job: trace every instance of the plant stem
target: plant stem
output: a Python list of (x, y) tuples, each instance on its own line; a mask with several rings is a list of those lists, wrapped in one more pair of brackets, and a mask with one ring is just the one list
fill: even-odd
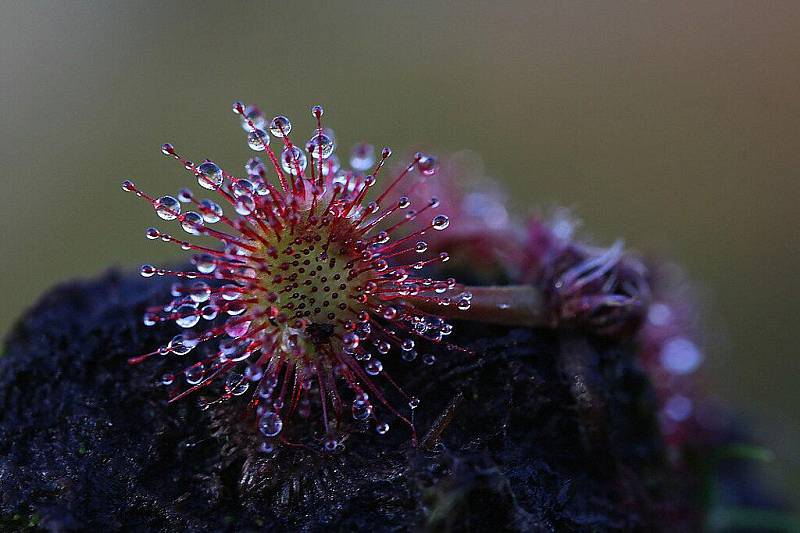
[(540, 290), (530, 285), (518, 285), (516, 286), (495, 286), (465, 287), (464, 290), (472, 293), (471, 307), (466, 310), (461, 310), (454, 306), (441, 306), (426, 302), (415, 302), (415, 305), (425, 311), (448, 319), (474, 321), (492, 324), (521, 327), (540, 327), (547, 326), (544, 298)]

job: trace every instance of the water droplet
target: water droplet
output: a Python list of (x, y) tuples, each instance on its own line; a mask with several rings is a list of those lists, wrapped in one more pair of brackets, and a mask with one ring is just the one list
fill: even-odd
[(295, 146), (284, 148), (281, 155), (281, 168), (287, 173), (296, 176), (303, 172), (307, 165), (307, 159), (304, 153), (300, 149)]
[(258, 382), (264, 376), (262, 368), (255, 364), (251, 364), (246, 367), (244, 375), (245, 375), (245, 378), (252, 382)]
[(124, 180), (122, 183), (122, 190), (126, 192), (131, 192), (135, 190), (135, 186), (133, 182), (129, 180)]
[(306, 145), (306, 149), (314, 159), (327, 159), (332, 155), (335, 147), (335, 144), (333, 140), (323, 133), (318, 133), (312, 137)]
[(197, 174), (198, 183), (200, 186), (210, 190), (213, 190), (223, 184), (223, 173), (219, 166), (210, 161), (206, 161), (197, 167), (198, 175)]
[(242, 314), (247, 308), (247, 304), (242, 302), (231, 302), (227, 308), (227, 313), (232, 316), (236, 316)]
[(352, 332), (347, 332), (342, 338), (344, 348), (348, 350), (353, 350), (359, 345), (360, 339), (358, 335)]
[(329, 435), (323, 441), (323, 450), (328, 453), (336, 451), (339, 445), (339, 441), (334, 437)]
[(432, 156), (423, 154), (418, 154), (417, 167), (422, 174), (426, 176), (433, 175), (436, 171), (436, 158)]
[[(250, 321), (246, 321), (238, 322), (234, 323), (229, 321), (225, 325), (224, 330), (230, 337), (237, 338), (241, 337), (246, 334), (248, 330), (251, 323)], [(243, 357), (245, 358), (250, 355), (248, 354)]]
[(283, 423), (280, 417), (276, 412), (268, 411), (264, 413), (259, 421), (259, 429), (266, 437), (273, 437), (277, 435), (282, 431)]
[(177, 308), (175, 312), (179, 317), (175, 319), (176, 324), (184, 328), (191, 328), (199, 322), (200, 316), (196, 312), (196, 308), (190, 304), (183, 304)]
[(445, 215), (438, 215), (432, 220), (432, 225), (433, 229), (440, 231), (446, 229), (449, 225), (449, 218)]
[(199, 205), (199, 210), (205, 223), (214, 223), (220, 220), (223, 215), (223, 209), (215, 202), (208, 199), (203, 199)]
[(218, 306), (211, 304), (204, 306), (201, 310), (201, 317), (206, 320), (212, 320), (217, 317), (218, 311)]
[(200, 228), (204, 225), (204, 220), (202, 216), (195, 212), (191, 211), (182, 216), (181, 224), (182, 228), (188, 233), (194, 235), (198, 235), (201, 233)]
[(433, 365), (436, 361), (436, 357), (432, 354), (426, 354), (423, 356), (423, 360), (424, 364), (429, 365)]
[(246, 132), (250, 132), (252, 129), (248, 122), (248, 118), (253, 123), (253, 127), (263, 130), (266, 126), (267, 122), (266, 118), (259, 108), (255, 106), (249, 105), (244, 107), (242, 115), (242, 127)]
[(147, 278), (152, 277), (156, 272), (156, 268), (152, 265), (148, 264), (144, 264), (140, 269), (140, 272), (141, 276)]
[(236, 202), (235, 207), (235, 211), (242, 216), (246, 216), (252, 214), (256, 207), (255, 201), (253, 197), (246, 194), (239, 197)]
[(182, 188), (178, 193), (177, 198), (180, 202), (184, 203), (188, 203), (192, 201), (193, 195), (192, 191), (187, 188)]
[(410, 408), (412, 409), (416, 409), (419, 405), (420, 404), (420, 400), (416, 397), (411, 397), (411, 398), (408, 403)]
[(174, 155), (174, 146), (169, 143), (164, 143), (166, 144), (162, 144), (161, 149), (162, 154), (167, 155), (165, 156), (170, 156)]
[(175, 377), (172, 373), (167, 373), (162, 376), (161, 383), (166, 386), (168, 386), (174, 383)]
[(374, 376), (378, 375), (383, 369), (382, 364), (379, 360), (375, 359), (370, 359), (365, 366), (365, 370), (369, 375)]
[(372, 413), (373, 408), (370, 402), (366, 399), (366, 395), (362, 395), (362, 397), (357, 398), (353, 401), (352, 408), (352, 415), (355, 420), (364, 420), (370, 417)]
[(283, 137), (291, 132), (292, 126), (290, 121), (287, 117), (279, 115), (274, 118), (270, 123), (269, 130), (270, 128), (270, 133), (276, 137)]
[(247, 137), (247, 141), (248, 145), (252, 150), (257, 151), (264, 151), (269, 144), (270, 140), (269, 136), (263, 129), (257, 129), (250, 132)]
[(376, 347), (379, 353), (383, 355), (387, 354), (390, 351), (391, 347), (390, 343), (386, 341), (379, 341), (376, 343)]
[(376, 425), (376, 432), (381, 435), (385, 435), (389, 430), (390, 428), (388, 423), (383, 422)]
[(234, 396), (239, 396), (245, 393), (248, 389), (250, 384), (244, 378), (241, 374), (235, 373), (231, 373), (226, 377), (225, 386), (225, 391)]
[(195, 385), (201, 382), (204, 376), (205, 372), (204, 367), (202, 363), (198, 362), (185, 370), (184, 374), (186, 380), (189, 385)]
[(415, 360), (418, 354), (416, 350), (411, 350), (406, 352), (402, 352), (401, 356), (404, 361), (409, 362)]
[(155, 201), (154, 207), (158, 216), (165, 220), (173, 220), (179, 216), (181, 211), (181, 206), (177, 199), (171, 196), (163, 196)]
[(204, 274), (212, 273), (216, 268), (217, 264), (215, 258), (209, 254), (200, 254), (193, 257), (193, 262), (197, 268), (198, 271)]
[(424, 241), (420, 241), (416, 243), (415, 247), (415, 251), (419, 253), (422, 253), (428, 250), (428, 243)]
[(204, 302), (208, 300), (211, 294), (211, 289), (207, 283), (201, 281), (197, 281), (192, 284), (189, 289), (189, 295), (191, 299), (195, 302), (200, 303)]
[(226, 284), (221, 287), (221, 292), (223, 299), (228, 301), (232, 301), (237, 299), (241, 297), (241, 293), (239, 289), (236, 285)]
[(354, 147), (350, 159), (350, 165), (353, 170), (359, 172), (366, 172), (375, 164), (375, 149), (373, 145), (365, 143), (361, 143)]

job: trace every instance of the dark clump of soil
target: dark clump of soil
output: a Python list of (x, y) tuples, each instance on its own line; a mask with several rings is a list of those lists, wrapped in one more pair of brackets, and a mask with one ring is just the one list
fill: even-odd
[(175, 333), (169, 328), (145, 328), (140, 320), (145, 307), (162, 301), (169, 283), (111, 272), (98, 280), (65, 284), (46, 295), (11, 333), (0, 366), (0, 524), (10, 527), (41, 527), (55, 531), (96, 529), (134, 531), (381, 530), (492, 531), (656, 530), (693, 528), (691, 513), (680, 512), (686, 498), (667, 461), (655, 419), (655, 399), (630, 343), (604, 341), (575, 333), (503, 329), (479, 325), (457, 328), (451, 340), (474, 351), (473, 355), (451, 352), (436, 353), (437, 363), (384, 361), (398, 382), (422, 399), (415, 418), (421, 445), (412, 448), (408, 429), (396, 420), (387, 436), (352, 434), (341, 453), (325, 454), (300, 448), (283, 448), (271, 456), (258, 452), (253, 426), (241, 420), (243, 398), (203, 411), (192, 398), (167, 406), (164, 388), (157, 384), (162, 373), (175, 367), (163, 361), (129, 367), (126, 357), (148, 351)]

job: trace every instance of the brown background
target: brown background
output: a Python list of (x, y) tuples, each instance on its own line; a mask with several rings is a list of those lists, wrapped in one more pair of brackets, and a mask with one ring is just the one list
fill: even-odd
[(16, 2), (0, 1), (0, 153), (2, 190), (0, 333), (51, 284), (76, 276), (90, 276), (112, 265), (130, 266), (177, 257), (177, 249), (144, 240), (143, 229), (156, 221), (152, 212), (119, 189), (120, 178), (131, 176), (151, 192), (173, 192), (188, 180), (186, 174), (159, 154), (158, 146), (169, 139), (193, 158), (210, 157), (234, 169), (249, 155), (229, 104), (237, 98), (260, 103), (268, 113), (287, 113), (303, 132), (311, 127), (308, 105), (322, 102), (342, 144), (365, 139), (403, 149), (420, 146), (445, 153), (466, 148), (480, 153), (490, 173), (512, 189), (517, 210), (560, 203), (577, 208), (594, 240), (604, 244), (621, 235), (631, 247), (676, 258), (701, 285), (712, 334), (708, 342), (712, 390), (738, 406), (763, 441), (780, 455), (770, 472), (800, 488), (800, 355), (798, 351), (798, 199), (800, 195), (800, 4), (796, 2), (527, 2), (445, 3), (423, 2), (320, 3), (200, 2)]

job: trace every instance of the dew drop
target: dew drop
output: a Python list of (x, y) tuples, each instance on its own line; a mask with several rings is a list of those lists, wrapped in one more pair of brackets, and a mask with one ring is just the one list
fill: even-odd
[(356, 348), (359, 345), (360, 339), (358, 335), (352, 332), (347, 332), (342, 338), (343, 345), (345, 349), (352, 350)]
[(269, 127), (270, 133), (276, 137), (283, 137), (291, 132), (292, 126), (290, 121), (287, 117), (279, 115), (272, 119)]
[(372, 414), (373, 408), (371, 404), (367, 399), (362, 397), (357, 399), (353, 401), (352, 410), (352, 415), (355, 420), (365, 420), (369, 418)]
[(187, 203), (191, 202), (193, 198), (193, 194), (191, 190), (187, 188), (183, 188), (178, 192), (177, 199), (183, 203)]
[[(226, 323), (224, 328), (226, 333), (233, 338), (237, 338), (241, 337), (246, 334), (248, 330), (251, 323), (250, 321), (241, 321), (243, 322), (232, 323), (230, 322)], [(245, 358), (250, 355), (247, 354), (243, 357)]]
[(259, 429), (266, 437), (273, 437), (277, 435), (282, 431), (283, 423), (280, 417), (277, 413), (270, 411), (266, 411), (259, 420)]
[(297, 146), (293, 146), (283, 149), (281, 156), (281, 166), (285, 173), (296, 176), (303, 172), (307, 165), (307, 159), (304, 153)]
[(163, 196), (155, 201), (154, 207), (158, 216), (165, 220), (173, 220), (179, 216), (181, 211), (181, 206), (177, 199), (171, 196)]
[(376, 432), (381, 435), (385, 435), (389, 430), (389, 424), (384, 422), (383, 423), (379, 423), (376, 427)]
[(433, 229), (440, 231), (446, 229), (449, 225), (449, 218), (445, 215), (438, 215), (432, 220), (432, 225)]
[(418, 154), (417, 167), (422, 174), (426, 176), (433, 175), (436, 171), (436, 158), (432, 156), (423, 154)]
[(201, 382), (204, 376), (205, 372), (204, 367), (202, 363), (197, 363), (186, 369), (184, 373), (186, 381), (190, 385), (195, 385)]
[(200, 202), (199, 209), (203, 219), (207, 223), (214, 223), (220, 220), (223, 215), (223, 209), (215, 202), (209, 199), (205, 199)]
[(365, 369), (366, 373), (371, 376), (375, 376), (379, 374), (383, 369), (382, 363), (376, 359), (372, 359), (366, 363)]
[(268, 135), (264, 130), (260, 129), (255, 129), (248, 134), (247, 139), (248, 146), (255, 151), (264, 151), (267, 147), (269, 145), (270, 139)]
[(365, 172), (371, 168), (375, 162), (375, 148), (372, 144), (362, 143), (354, 147), (350, 157), (350, 165), (353, 170), (359, 172)]
[(176, 314), (181, 316), (175, 319), (176, 324), (184, 328), (191, 328), (199, 322), (200, 316), (196, 312), (196, 308), (190, 304), (183, 304), (176, 309)]
[(253, 127), (263, 130), (266, 126), (267, 123), (266, 118), (259, 108), (255, 106), (249, 105), (244, 107), (244, 112), (242, 115), (242, 128), (248, 132), (252, 129), (248, 122), (248, 120), (253, 123)]
[(328, 159), (333, 153), (335, 146), (334, 141), (329, 137), (323, 133), (318, 133), (312, 137), (306, 145), (306, 149), (314, 159)]
[(141, 276), (147, 278), (152, 277), (156, 272), (156, 268), (152, 265), (148, 264), (144, 264), (140, 269), (140, 272)]
[(202, 216), (195, 212), (191, 211), (183, 215), (181, 222), (181, 227), (188, 233), (194, 235), (199, 235), (201, 232), (199, 228), (203, 226), (204, 220)]
[(248, 389), (250, 384), (241, 374), (235, 373), (231, 373), (226, 377), (225, 388), (226, 392), (235, 396), (239, 396), (245, 393)]
[(211, 190), (218, 188), (223, 182), (223, 173), (220, 167), (213, 162), (207, 161), (197, 167), (198, 175), (197, 174), (198, 184), (202, 187)]

